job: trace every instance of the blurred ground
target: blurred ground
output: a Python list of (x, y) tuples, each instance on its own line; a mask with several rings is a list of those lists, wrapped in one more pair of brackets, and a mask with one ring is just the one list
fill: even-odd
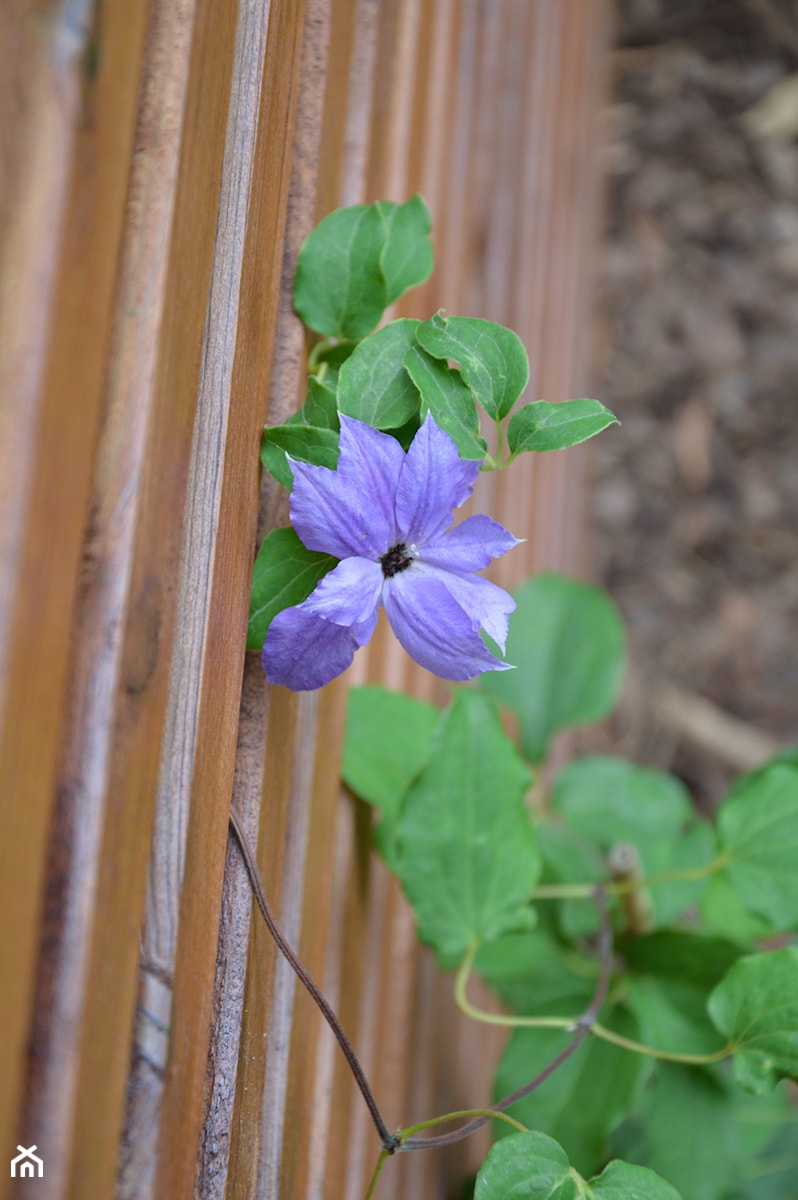
[(595, 443), (596, 572), (622, 608), (630, 633), (633, 670), (613, 732), (613, 749), (643, 762), (658, 763), (683, 776), (702, 805), (719, 799), (733, 775), (779, 745), (798, 741), (798, 0), (621, 0), (611, 124), (607, 237), (601, 288), (598, 397), (619, 415), (623, 427), (604, 433)]

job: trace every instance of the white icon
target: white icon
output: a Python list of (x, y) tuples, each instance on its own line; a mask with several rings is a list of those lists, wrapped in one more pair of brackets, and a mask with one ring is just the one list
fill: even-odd
[(38, 1149), (36, 1145), (26, 1148), (17, 1144), (17, 1150), (21, 1152), (11, 1161), (11, 1177), (27, 1178), (43, 1177), (44, 1169), (43, 1159), (34, 1153)]

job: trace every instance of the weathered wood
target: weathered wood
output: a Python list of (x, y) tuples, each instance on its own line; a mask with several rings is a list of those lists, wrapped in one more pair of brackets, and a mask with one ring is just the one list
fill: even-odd
[[(147, 428), (136, 467), (135, 500), (138, 511), (131, 545), (116, 686), (95, 903), (100, 919), (94, 924), (85, 993), (79, 1079), (75, 1107), (69, 1195), (87, 1197), (111, 1195), (117, 1170), (137, 984), (137, 968), (160, 745), (172, 653), (177, 573), (211, 256), (227, 105), (234, 11), (202, 2), (182, 11), (190, 32), (188, 70), (174, 207), (171, 215), (158, 344)], [(152, 12), (165, 20), (166, 4)], [(142, 314), (122, 312), (130, 322)]]
[[(85, 11), (86, 26), (72, 24), (66, 11), (15, 5), (4, 25), (3, 47), (8, 50), (7, 92), (0, 117), (7, 174), (2, 171), (0, 321), (2, 415), (0, 489), (0, 721), (0, 811), (4, 835), (0, 843), (0, 1023), (0, 1143), (12, 1146), (23, 1111), (23, 1058), (30, 1030), (49, 823), (56, 791), (56, 769), (68, 676), (71, 621), (98, 421), (111, 296), (115, 278), (132, 141), (145, 5), (137, 2), (122, 13)], [(91, 59), (91, 46), (103, 45), (102, 60)], [(62, 881), (48, 876), (49, 899)], [(47, 1070), (34, 1048), (34, 1064)], [(9, 1185), (4, 1171), (0, 1194)]]

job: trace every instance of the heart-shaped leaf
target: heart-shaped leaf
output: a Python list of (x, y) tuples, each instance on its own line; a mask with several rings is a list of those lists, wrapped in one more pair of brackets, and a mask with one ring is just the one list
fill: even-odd
[(734, 1066), (736, 1078), (745, 1089), (756, 1093), (770, 1092), (778, 1078), (798, 1079), (798, 947), (790, 946), (773, 952), (746, 956), (738, 960), (708, 998), (708, 1010), (715, 1025), (734, 1045)]
[(516, 671), (487, 673), (480, 678), (480, 686), (514, 710), (520, 718), (524, 753), (533, 763), (544, 759), (551, 737), (560, 729), (602, 719), (610, 713), (618, 698), (626, 661), (625, 635), (619, 613), (605, 592), (594, 586), (553, 574), (540, 574), (513, 592), (518, 606), (510, 619), (506, 658), (517, 665)]
[(766, 766), (739, 780), (717, 813), (717, 827), (721, 850), (726, 863), (725, 873), (736, 894), (747, 908), (771, 921), (777, 929), (795, 928), (798, 922), (798, 765), (790, 754), (785, 754)]
[(341, 412), (382, 430), (395, 429), (405, 424), (419, 409), (420, 393), (402, 363), (409, 349), (415, 345), (415, 330), (420, 322), (414, 320), (400, 319), (392, 322), (363, 340), (341, 368), (338, 383), (338, 407)]
[(440, 313), (418, 327), (417, 338), (420, 346), (435, 359), (456, 360), (462, 376), (485, 411), (496, 421), (505, 417), (527, 385), (529, 377), (529, 363), (525, 348), (517, 334), (501, 325), (481, 319), (445, 316)]
[(648, 1169), (617, 1161), (613, 1162), (598, 1176), (587, 1182), (571, 1167), (565, 1151), (552, 1139), (541, 1133), (527, 1132), (504, 1138), (491, 1149), (477, 1176), (474, 1200), (682, 1200), (671, 1185)]
[(427, 765), (405, 796), (396, 829), (397, 870), (417, 917), (420, 937), (447, 958), (461, 959), (471, 946), (497, 938), (504, 932), (530, 927), (534, 918), (528, 902), (539, 874), (540, 860), (523, 796), (533, 779), (511, 740), (505, 734), (492, 701), (476, 691), (461, 690), (438, 726)]

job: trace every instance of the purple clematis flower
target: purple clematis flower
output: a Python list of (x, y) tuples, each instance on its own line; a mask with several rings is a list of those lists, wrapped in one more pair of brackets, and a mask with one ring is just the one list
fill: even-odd
[(292, 525), (305, 546), (342, 559), (302, 604), (280, 611), (269, 626), (261, 658), (269, 680), (297, 691), (319, 688), (350, 666), (355, 650), (371, 639), (382, 604), (400, 644), (418, 663), (445, 679), (463, 681), (488, 670), (502, 670), (510, 667), (491, 653), (478, 634), (481, 628), (504, 650), (508, 620), (516, 604), (506, 591), (475, 574), (519, 541), (486, 515), (473, 515), (446, 533), (454, 512), (471, 494), (481, 464), (461, 459), (453, 441), (428, 414), (406, 454), (396, 439), (362, 422), (342, 415), (337, 470), (290, 460), (294, 478), (290, 507)]

